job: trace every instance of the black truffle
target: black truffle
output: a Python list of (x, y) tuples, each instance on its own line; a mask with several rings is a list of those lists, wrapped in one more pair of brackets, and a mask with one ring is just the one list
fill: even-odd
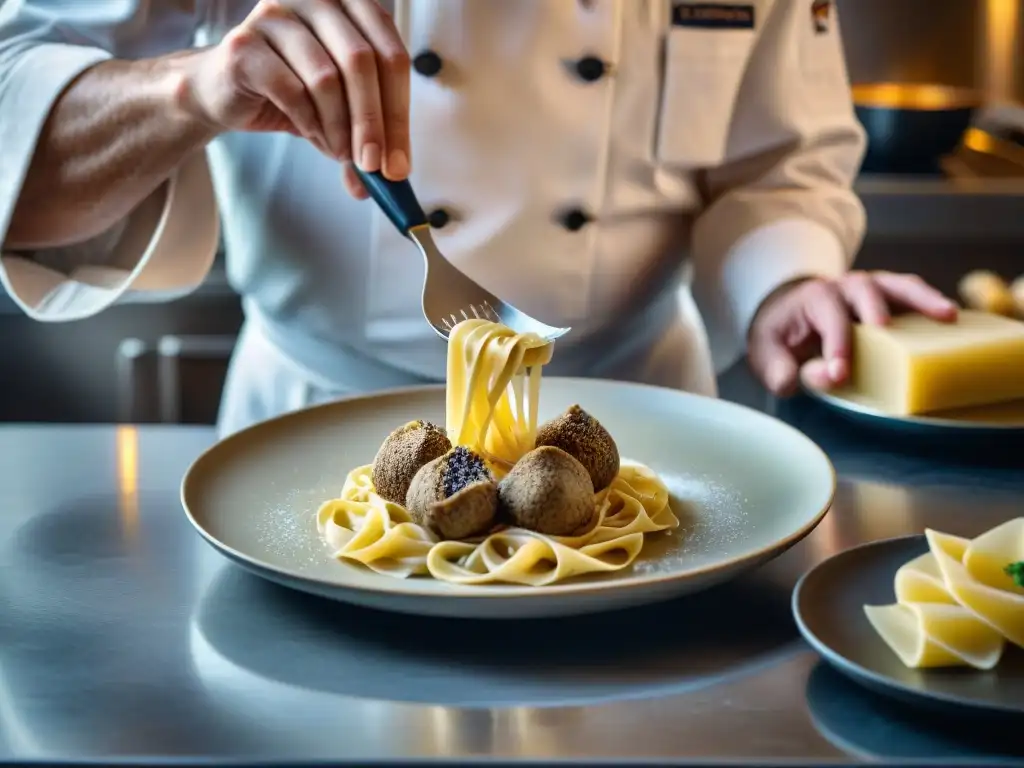
[(577, 405), (573, 405), (564, 414), (542, 425), (537, 431), (536, 446), (553, 446), (561, 449), (581, 463), (590, 476), (595, 491), (600, 491), (609, 486), (620, 471), (620, 457), (616, 443), (606, 429), (593, 417)]
[(522, 457), (499, 485), (499, 501), (502, 511), (515, 525), (548, 535), (565, 536), (583, 531), (592, 524), (596, 509), (593, 484), (584, 466), (565, 451), (551, 446), (542, 446), (529, 452)]
[(397, 504), (404, 504), (411, 481), (422, 466), (450, 450), (451, 446), (444, 429), (426, 421), (413, 421), (395, 430), (385, 439), (374, 460), (372, 472), (372, 481), (377, 494), (387, 500)]
[(494, 525), (498, 509), (497, 485), (483, 458), (465, 447), (458, 446), (423, 466), (416, 474), (411, 483), (404, 503), (414, 521), (446, 539), (464, 539), (484, 533)]

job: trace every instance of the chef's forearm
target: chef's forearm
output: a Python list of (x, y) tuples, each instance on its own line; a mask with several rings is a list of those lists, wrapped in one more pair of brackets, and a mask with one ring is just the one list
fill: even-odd
[(94, 66), (73, 81), (56, 102), (41, 133), (4, 242), (5, 248), (26, 250), (57, 247), (87, 240), (109, 229), (162, 184), (191, 152), (198, 150), (214, 137), (216, 131), (189, 114), (182, 102), (184, 90), (181, 62), (189, 53), (148, 60), (103, 62)]

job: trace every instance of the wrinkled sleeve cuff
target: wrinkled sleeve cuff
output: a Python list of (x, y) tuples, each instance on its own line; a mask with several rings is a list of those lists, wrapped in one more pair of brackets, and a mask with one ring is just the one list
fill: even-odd
[[(93, 242), (56, 250), (64, 252), (48, 254), (65, 266), (57, 269), (31, 254), (0, 253), (0, 284), (27, 315), (39, 321), (59, 322), (80, 319), (94, 315), (119, 300), (163, 300), (184, 294), (199, 285), (212, 264), (219, 238), (219, 220), (205, 153), (200, 152), (187, 160), (172, 177), (110, 232)], [(29, 47), (11, 52), (0, 64), (0, 123), (0, 245), (4, 241), (42, 130), (56, 101), (72, 81), (90, 67), (111, 58), (110, 53), (102, 49), (58, 43), (34, 43)], [(101, 243), (107, 250), (101, 254), (92, 253)]]
[(35, 261), (31, 256), (7, 255), (0, 257), (0, 282), (14, 301), (30, 317), (41, 322), (67, 322), (91, 317), (118, 302), (165, 301), (185, 295), (200, 285), (213, 263), (219, 240), (219, 218), (205, 153), (199, 152), (186, 161), (168, 181), (129, 215), (111, 252), (95, 263), (85, 259), (62, 272)]
[(771, 223), (753, 230), (735, 244), (725, 258), (722, 274), (722, 288), (724, 292), (717, 318), (709, 318), (708, 327), (716, 371), (724, 371), (744, 354), (749, 327), (762, 303), (775, 289), (789, 282), (804, 278), (838, 278), (848, 269), (850, 259), (841, 240), (832, 230), (813, 220), (800, 218), (790, 218)]

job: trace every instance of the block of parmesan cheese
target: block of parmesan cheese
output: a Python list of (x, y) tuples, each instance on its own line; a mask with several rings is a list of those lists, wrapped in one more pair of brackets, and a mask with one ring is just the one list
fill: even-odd
[(850, 383), (839, 393), (870, 404), (892, 415), (918, 415), (951, 409), (996, 404), (1024, 398), (1024, 323), (1002, 316), (971, 310), (961, 310), (956, 323), (941, 323), (917, 314), (895, 316), (889, 325), (883, 327), (858, 324), (854, 326)]

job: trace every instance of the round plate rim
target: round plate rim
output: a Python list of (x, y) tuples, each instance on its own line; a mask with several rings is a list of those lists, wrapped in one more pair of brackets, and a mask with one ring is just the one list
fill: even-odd
[(944, 693), (925, 692), (865, 667), (830, 647), (816, 635), (804, 622), (800, 608), (800, 598), (808, 580), (825, 567), (842, 558), (851, 557), (864, 550), (888, 547), (906, 546), (914, 542), (927, 542), (925, 534), (910, 534), (904, 536), (881, 539), (863, 543), (838, 552), (815, 565), (801, 576), (794, 587), (791, 599), (791, 613), (802, 636), (824, 661), (839, 672), (862, 685), (867, 680), (878, 686), (877, 690), (892, 689), (908, 696), (940, 703), (944, 705), (974, 710), (1017, 715), (1023, 713), (1024, 709), (963, 699)]
[(773, 553), (785, 551), (809, 535), (832, 508), (837, 490), (837, 477), (834, 465), (823, 449), (813, 440), (790, 424), (750, 407), (734, 402), (648, 384), (608, 380), (552, 376), (544, 379), (571, 384), (606, 385), (664, 391), (689, 399), (710, 400), (728, 408), (744, 411), (790, 432), (820, 455), (829, 471), (830, 489), (823, 505), (807, 522), (786, 537), (746, 555), (732, 558), (683, 572), (643, 575), (624, 581), (582, 581), (551, 585), (543, 588), (503, 584), (497, 589), (453, 590), (447, 593), (417, 586), (409, 579), (399, 581), (401, 589), (389, 588), (383, 580), (380, 586), (331, 582), (293, 572), (281, 567), (265, 563), (218, 540), (197, 520), (188, 503), (189, 488), (203, 462), (222, 446), (247, 439), (255, 432), (308, 413), (335, 408), (340, 404), (405, 395), (444, 394), (445, 384), (414, 385), (348, 395), (269, 418), (231, 434), (203, 450), (190, 464), (181, 481), (179, 496), (181, 505), (191, 525), (212, 547), (236, 562), (258, 572), (269, 573), (288, 582), (306, 585), (322, 595), (323, 588), (367, 595), (442, 599), (457, 598), (461, 600), (536, 599), (551, 595), (573, 595), (615, 592), (673, 582), (684, 576), (691, 578), (710, 575), (751, 564), (756, 564)]
[(849, 400), (834, 393), (822, 391), (802, 384), (802, 389), (809, 397), (837, 410), (861, 417), (866, 417), (879, 422), (936, 429), (975, 432), (1024, 433), (1024, 422), (1013, 424), (985, 423), (930, 416), (902, 416), (890, 414), (876, 408)]

